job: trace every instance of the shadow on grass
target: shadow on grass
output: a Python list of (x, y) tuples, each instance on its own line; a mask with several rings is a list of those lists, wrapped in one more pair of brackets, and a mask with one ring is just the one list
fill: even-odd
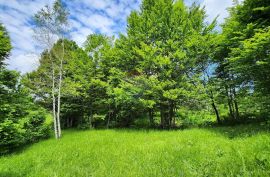
[[(51, 135), (47, 137), (42, 139), (31, 142), (27, 144), (24, 144), (18, 147), (16, 147), (12, 149), (9, 150), (9, 151), (2, 153), (0, 153), (0, 158), (3, 157), (11, 156), (14, 155), (18, 155), (22, 153), (29, 148), (35, 144), (40, 142), (45, 141), (51, 138), (52, 137)], [(2, 174), (0, 172), (0, 177), (1, 177)]]
[(152, 127), (138, 127), (120, 128), (122, 127), (114, 128), (105, 129), (107, 128), (102, 128), (92, 129), (95, 130), (99, 131), (108, 130), (113, 130), (113, 131), (121, 133), (121, 132), (126, 133), (131, 132), (129, 133), (140, 132), (150, 133), (155, 131), (162, 132), (174, 131), (189, 130), (195, 128), (196, 128), (209, 131), (218, 134), (220, 134), (230, 139), (237, 138), (245, 137), (249, 137), (262, 133), (266, 133), (270, 135), (270, 122), (265, 121), (261, 121), (255, 120), (257, 121), (235, 122), (231, 123), (231, 122), (227, 123), (229, 122), (222, 123), (221, 125), (212, 122), (206, 125), (191, 125), (175, 127), (165, 129), (158, 126)]
[(111, 129), (118, 132), (147, 132), (145, 133), (156, 131), (163, 132), (174, 131), (189, 130), (193, 128), (196, 128), (209, 131), (223, 136), (230, 139), (239, 138), (244, 138), (253, 136), (259, 134), (269, 134), (270, 136), (270, 124), (266, 122), (258, 122), (256, 123), (252, 122), (254, 123), (249, 123), (230, 125), (222, 125), (214, 124), (210, 126), (205, 126), (197, 127), (199, 126), (181, 127), (173, 128), (169, 129), (153, 128), (132, 128), (126, 129), (128, 128), (123, 128)]
[(0, 177), (13, 177), (20, 176), (18, 174), (11, 172), (0, 172)]
[[(239, 138), (245, 138), (254, 136), (260, 134), (268, 134), (270, 137), (270, 123), (265, 122), (261, 122), (259, 123), (253, 123), (237, 125), (220, 125), (214, 124), (209, 126), (203, 127), (196, 127), (197, 128), (218, 134), (230, 139)], [(132, 133), (137, 132), (142, 132), (149, 133), (157, 131), (160, 132), (187, 130), (194, 128), (194, 127), (189, 127), (181, 128), (181, 127), (170, 129), (150, 128), (136, 128), (132, 127), (134, 128), (120, 128), (104, 129), (106, 128), (92, 129), (93, 130), (98, 131), (109, 130), (113, 130), (113, 131), (126, 133), (128, 132)], [(53, 135), (50, 135), (50, 137), (33, 143), (27, 144), (12, 150), (12, 152), (0, 155), (0, 157), (8, 156), (17, 155), (22, 153), (30, 147), (37, 143), (53, 138)], [(68, 129), (64, 131), (64, 134), (77, 133), (87, 131), (89, 131), (89, 129), (85, 130), (72, 129)], [(0, 177), (1, 177), (2, 174), (0, 172)]]
[(261, 122), (263, 123), (250, 124), (246, 124), (230, 126), (216, 126), (205, 128), (206, 129), (210, 131), (215, 133), (220, 134), (230, 139), (239, 138), (244, 138), (249, 137), (260, 134), (269, 134), (270, 136), (270, 125), (265, 122)]

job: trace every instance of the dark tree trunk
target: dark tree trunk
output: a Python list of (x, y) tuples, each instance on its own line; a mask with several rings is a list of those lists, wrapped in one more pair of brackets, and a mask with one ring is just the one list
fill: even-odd
[(70, 127), (73, 127), (73, 118), (71, 118), (70, 121)]
[(165, 117), (164, 108), (162, 104), (160, 104), (160, 115), (161, 119), (160, 124), (162, 128), (165, 128)]
[(212, 106), (215, 112), (218, 124), (222, 123), (221, 122), (221, 120), (219, 114), (219, 113), (216, 106), (214, 102), (212, 102)]
[(69, 118), (67, 118), (66, 121), (66, 128), (69, 128)]
[[(173, 116), (172, 125), (174, 128), (176, 125), (176, 118), (177, 117)], [(176, 110), (173, 111), (176, 112)], [(175, 109), (175, 108), (174, 107), (174, 109)]]
[(234, 102), (234, 98), (232, 88), (230, 88), (230, 101), (232, 109), (233, 118), (236, 119), (236, 117), (235, 114), (236, 116), (235, 111)]
[(174, 105), (175, 105), (173, 101), (170, 101), (169, 110), (169, 127), (171, 128), (173, 124), (174, 114)]
[(109, 109), (108, 113), (107, 120), (106, 128), (108, 129), (110, 124), (111, 114), (111, 108), (109, 103)]
[(149, 109), (148, 112), (149, 120), (151, 128), (152, 127), (154, 126), (154, 120), (153, 113), (153, 109)]
[(233, 89), (234, 99), (235, 112), (235, 116), (238, 120), (239, 116), (239, 110), (237, 101), (236, 97), (236, 93), (235, 88)]
[(238, 120), (239, 116), (239, 110), (237, 100), (234, 100), (235, 110), (235, 116)]
[(212, 90), (210, 92), (211, 95), (210, 95), (212, 103), (213, 104), (211, 104), (215, 112), (217, 121), (219, 125), (221, 122), (221, 121), (220, 117), (219, 112), (215, 103), (214, 96)]
[(234, 112), (232, 102), (230, 98), (228, 98), (228, 102), (230, 115), (231, 118), (234, 118)]
[(161, 126), (164, 130), (165, 129), (170, 127), (171, 118), (170, 111), (170, 106), (167, 102), (167, 104), (161, 104), (160, 108), (161, 120)]
[(90, 116), (88, 118), (89, 127), (92, 128), (92, 124), (93, 116), (93, 112), (91, 108), (90, 112)]
[(108, 129), (110, 124), (111, 114), (111, 112), (109, 110), (108, 117), (106, 127)]
[(232, 118), (234, 118), (234, 115), (232, 102), (229, 90), (227, 85), (225, 86), (226, 90), (228, 103), (230, 116)]

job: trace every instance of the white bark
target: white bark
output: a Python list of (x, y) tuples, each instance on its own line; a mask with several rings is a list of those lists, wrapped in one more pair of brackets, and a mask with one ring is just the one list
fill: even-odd
[[(61, 101), (61, 93), (62, 77), (62, 71), (59, 71), (59, 80), (58, 95), (58, 100), (57, 113), (57, 117), (58, 129), (59, 139), (61, 136), (61, 128), (60, 117)], [(61, 59), (61, 63), (60, 70), (62, 70), (62, 62), (63, 62)]]
[[(44, 44), (48, 51), (51, 62), (51, 67), (49, 72), (51, 71), (50, 75), (53, 77), (51, 82), (52, 88), (51, 92), (52, 92), (53, 116), (54, 124), (54, 130), (56, 139), (61, 137), (60, 113), (61, 107), (61, 92), (63, 73), (64, 47), (64, 41), (62, 41), (63, 47), (63, 55), (60, 57), (53, 58), (52, 54), (54, 45), (57, 40), (62, 38), (62, 40), (64, 39), (63, 34), (64, 36), (63, 29), (68, 26), (67, 19), (68, 13), (64, 7), (60, 4), (55, 4), (58, 2), (55, 2), (52, 8), (47, 6), (37, 13), (38, 14), (36, 24), (36, 28), (34, 29), (36, 36), (37, 40)], [(60, 59), (56, 62), (55, 59)], [(55, 77), (59, 75), (59, 78)]]
[[(61, 101), (61, 90), (62, 74), (60, 70), (59, 78), (59, 82), (58, 95), (58, 100), (57, 113), (57, 117), (58, 131), (58, 135), (60, 139), (61, 136), (61, 128), (60, 117)], [(61, 62), (62, 64), (62, 61)]]
[(52, 72), (52, 92), (53, 106), (53, 110), (54, 126), (55, 138), (58, 139), (59, 137), (58, 131), (57, 126), (58, 128), (57, 124), (56, 109), (55, 93), (54, 94), (55, 90), (55, 86), (54, 79), (55, 79), (54, 72), (55, 72), (53, 67)]
[(55, 138), (58, 139), (59, 137), (58, 128), (57, 128), (58, 126), (56, 114), (56, 105), (55, 90), (55, 72), (53, 60), (51, 54), (52, 53), (49, 53), (50, 61), (51, 59), (52, 75), (52, 96), (53, 110), (53, 114), (54, 126)]
[(64, 56), (65, 52), (64, 45), (64, 41), (62, 41), (62, 53), (63, 51), (60, 61), (59, 76), (58, 92), (58, 104), (57, 117), (58, 129), (58, 133), (60, 139), (61, 136), (61, 123), (60, 118), (61, 102), (61, 94), (62, 80), (63, 64)]

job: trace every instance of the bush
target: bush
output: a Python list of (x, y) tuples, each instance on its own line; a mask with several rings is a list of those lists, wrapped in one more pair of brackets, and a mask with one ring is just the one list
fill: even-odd
[(6, 69), (0, 68), (0, 132), (0, 154), (6, 153), (11, 151), (25, 144), (37, 141), (42, 138), (45, 138), (49, 136), (50, 124), (46, 117), (46, 112), (40, 106), (36, 105), (28, 89), (22, 86), (20, 82), (21, 78), (19, 73), (15, 71), (11, 71)]
[(34, 142), (38, 140), (43, 138), (47, 138), (49, 135), (50, 130), (50, 126), (44, 122), (47, 120), (45, 114), (41, 112), (36, 112), (38, 113), (33, 113), (27, 116), (24, 123), (24, 129), (26, 130), (25, 137), (28, 142)]
[(15, 122), (9, 119), (5, 119), (1, 124), (0, 122), (0, 154), (8, 153), (9, 152), (25, 144), (35, 142), (41, 139), (49, 137), (50, 128), (50, 124), (46, 124), (46, 114), (41, 111), (36, 111), (38, 112), (33, 112), (29, 113), (26, 117), (22, 118), (17, 122)]
[(25, 134), (24, 130), (21, 126), (21, 125), (10, 120), (5, 120), (4, 122), (0, 123), (0, 152), (1, 154), (6, 153), (12, 149), (13, 149), (19, 146), (25, 142), (25, 139), (24, 134)]

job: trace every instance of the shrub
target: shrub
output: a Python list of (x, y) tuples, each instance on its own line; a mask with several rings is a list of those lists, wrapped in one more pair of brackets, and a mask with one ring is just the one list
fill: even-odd
[(0, 154), (8, 153), (9, 152), (15, 149), (28, 143), (31, 143), (39, 140), (45, 138), (49, 137), (50, 128), (50, 124), (46, 124), (46, 114), (41, 111), (36, 111), (38, 112), (33, 112), (29, 113), (26, 117), (18, 119), (20, 120), (16, 122), (15, 122), (9, 119), (5, 119), (1, 124), (0, 122)]
[(50, 126), (49, 125), (45, 123), (46, 119), (46, 117), (44, 113), (40, 112), (36, 112), (28, 115), (24, 120), (24, 129), (26, 130), (25, 137), (28, 142), (34, 142), (38, 140), (43, 138), (47, 138), (49, 135), (50, 130)]
[(25, 142), (25, 136), (24, 138), (25, 131), (21, 126), (20, 124), (16, 123), (15, 124), (12, 120), (8, 120), (8, 119), (1, 123), (0, 124), (0, 152), (1, 154), (6, 153), (12, 149), (13, 149), (19, 146)]
[(11, 71), (6, 69), (0, 68), (0, 132), (0, 154), (6, 153), (11, 151), (21, 146), (38, 140), (49, 136), (50, 125), (46, 119), (46, 114), (45, 110), (35, 104), (34, 100), (30, 94), (28, 89), (22, 86), (20, 82), (21, 78), (19, 73), (15, 71)]

